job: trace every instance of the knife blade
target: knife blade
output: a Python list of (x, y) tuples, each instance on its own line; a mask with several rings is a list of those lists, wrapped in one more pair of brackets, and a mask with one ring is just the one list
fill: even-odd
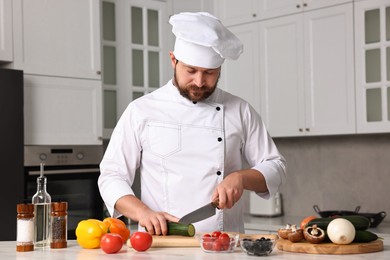
[(218, 201), (216, 201), (207, 204), (193, 211), (182, 217), (179, 221), (179, 223), (187, 225), (190, 224), (195, 223), (210, 217), (216, 214), (216, 210), (218, 207)]

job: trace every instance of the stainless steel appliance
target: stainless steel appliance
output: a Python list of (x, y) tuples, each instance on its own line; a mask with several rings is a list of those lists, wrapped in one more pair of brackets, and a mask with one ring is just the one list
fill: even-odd
[(0, 143), (1, 147), (0, 152), (0, 163), (1, 167), (0, 172), (2, 180), (2, 186), (0, 190), (1, 215), (2, 227), (0, 234), (0, 240), (3, 241), (7, 240), (16, 241), (16, 204), (23, 202), (23, 148), (24, 144), (23, 101), (23, 71), (10, 69), (0, 69)]
[(249, 213), (254, 216), (269, 217), (274, 217), (283, 215), (282, 195), (281, 194), (277, 192), (274, 196), (267, 200), (263, 199), (253, 192), (250, 192), (250, 198)]
[(64, 201), (68, 202), (68, 239), (75, 239), (75, 230), (79, 221), (90, 218), (100, 219), (104, 219), (104, 205), (99, 192), (97, 184), (98, 177), (100, 173), (99, 164), (103, 155), (103, 146), (24, 146), (25, 200), (30, 201), (37, 189), (36, 180), (40, 173), (40, 163), (44, 163), (44, 174), (47, 179), (47, 191), (51, 196), (52, 202)]

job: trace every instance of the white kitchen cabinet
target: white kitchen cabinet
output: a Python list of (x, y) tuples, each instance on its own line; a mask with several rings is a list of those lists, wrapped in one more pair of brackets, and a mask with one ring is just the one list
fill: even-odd
[(355, 133), (355, 117), (353, 60), (353, 8), (351, 3), (268, 20), (260, 22), (260, 63), (261, 109), (263, 118), (271, 135), (275, 137), (311, 135), (322, 135)]
[(104, 130), (104, 138), (109, 139), (118, 119), (131, 101), (155, 90), (166, 83), (172, 76), (171, 67), (169, 61), (169, 52), (168, 43), (171, 38), (171, 28), (168, 22), (168, 3), (164, 1), (147, 0), (116, 1), (112, 0), (102, 0), (103, 35), (102, 39), (103, 51), (103, 66)]
[(253, 22), (259, 20), (260, 16), (259, 11), (259, 6), (261, 1), (257, 0), (242, 0), (238, 1), (220, 0), (215, 0), (216, 10), (216, 14), (221, 21), (222, 21), (224, 25), (228, 26), (232, 25), (236, 25), (249, 22)]
[(335, 5), (343, 4), (348, 2), (352, 2), (352, 0), (260, 0), (260, 7), (261, 19), (265, 19), (297, 13), (303, 12), (325, 7), (329, 7)]
[(213, 11), (214, 5), (212, 1), (208, 0), (174, 0), (170, 1), (167, 1), (172, 3), (172, 14), (176, 14), (180, 12), (204, 12), (204, 11), (208, 12), (213, 13)]
[(100, 81), (94, 80), (64, 78), (29, 75), (25, 75), (24, 80), (24, 92), (25, 140), (25, 145), (87, 145), (102, 144), (102, 89)]
[(377, 133), (390, 131), (390, 2), (387, 0), (371, 0), (369, 1), (360, 1), (355, 3), (355, 33), (356, 77), (356, 94), (357, 116), (357, 133)]
[(286, 15), (293, 14), (320, 8), (352, 2), (352, 0), (243, 0), (239, 1), (215, 0), (216, 6), (217, 14), (223, 23), (228, 26), (235, 25), (267, 19)]
[(246, 100), (260, 113), (260, 95), (259, 61), (259, 27), (258, 23), (252, 23), (250, 24), (234, 26), (229, 28), (244, 44), (244, 51), (238, 60), (226, 60), (223, 65), (219, 86), (223, 89)]
[(0, 0), (0, 61), (3, 62), (12, 62), (13, 58), (13, 50), (12, 21), (12, 0)]
[(100, 40), (100, 1), (92, 0), (58, 0), (54, 1), (40, 0), (13, 0), (14, 44), (14, 68), (23, 70), (27, 74), (54, 76), (75, 78), (94, 79), (100, 80), (101, 63), (100, 59), (101, 55)]

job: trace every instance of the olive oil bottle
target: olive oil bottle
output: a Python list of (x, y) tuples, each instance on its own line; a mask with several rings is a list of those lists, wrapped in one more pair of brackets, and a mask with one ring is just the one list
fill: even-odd
[(44, 171), (43, 168), (44, 166), (41, 162), (40, 175), (37, 179), (37, 191), (32, 198), (32, 204), (34, 204), (34, 211), (35, 216), (34, 223), (34, 246), (37, 248), (42, 248), (50, 246), (50, 213), (51, 197), (46, 190), (47, 179), (44, 175)]

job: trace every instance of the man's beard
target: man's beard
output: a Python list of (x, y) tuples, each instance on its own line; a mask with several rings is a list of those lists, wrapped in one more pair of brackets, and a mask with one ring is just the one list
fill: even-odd
[(214, 86), (210, 87), (205, 86), (199, 87), (195, 85), (191, 84), (185, 86), (179, 85), (177, 78), (176, 72), (176, 68), (174, 71), (174, 84), (177, 88), (182, 96), (193, 102), (198, 102), (206, 99), (212, 95), (216, 88), (220, 77), (220, 74)]

